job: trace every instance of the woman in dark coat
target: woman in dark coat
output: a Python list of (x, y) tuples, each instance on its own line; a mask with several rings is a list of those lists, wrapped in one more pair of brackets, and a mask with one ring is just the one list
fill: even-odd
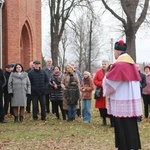
[(55, 66), (53, 70), (53, 71), (50, 81), (50, 89), (51, 93), (50, 94), (50, 98), (53, 103), (53, 106), (54, 112), (56, 115), (57, 119), (60, 119), (59, 111), (59, 107), (60, 108), (62, 115), (64, 121), (65, 119), (65, 115), (63, 109), (63, 93), (61, 85), (62, 74), (60, 68), (61, 67)]
[[(19, 109), (20, 120), (21, 123), (23, 120), (24, 111), (24, 107), (26, 107), (27, 99), (27, 95), (30, 94), (31, 94), (31, 86), (30, 81), (28, 77), (28, 73), (24, 72), (23, 68), (21, 64), (16, 64), (13, 71), (10, 76), (8, 82), (8, 92), (12, 98), (11, 101), (11, 105), (13, 108), (14, 118), (14, 122), (18, 122), (18, 111)], [(19, 108), (19, 106), (20, 107), (20, 111)]]

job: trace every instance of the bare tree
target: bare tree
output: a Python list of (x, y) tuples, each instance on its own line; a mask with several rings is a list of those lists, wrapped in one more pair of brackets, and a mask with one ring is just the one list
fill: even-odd
[[(88, 18), (86, 14), (83, 14), (76, 22), (72, 27), (72, 28), (74, 32), (72, 37), (73, 41), (73, 43), (72, 41), (74, 52), (74, 56), (75, 54), (77, 59), (78, 65), (78, 69), (82, 72), (85, 70), (92, 72), (91, 66), (94, 66), (94, 64), (97, 64), (97, 60), (99, 61), (101, 53), (102, 55), (101, 47), (104, 45), (101, 43), (104, 43), (101, 38), (101, 30), (99, 24), (95, 24), (97, 23), (97, 20), (91, 21), (90, 18)], [(91, 33), (91, 31), (93, 33), (93, 37)]]
[[(135, 47), (136, 34), (139, 28), (144, 21), (146, 17), (147, 12), (149, 5), (149, 0), (144, 0), (143, 8), (140, 13), (139, 11), (137, 16), (137, 9), (139, 5), (143, 5), (142, 4), (140, 0), (120, 0), (121, 5), (125, 16), (123, 19), (123, 17), (118, 15), (115, 10), (114, 10), (107, 4), (105, 0), (102, 0), (102, 2), (107, 10), (109, 10), (115, 18), (116, 17), (122, 23), (126, 37), (126, 41), (128, 48), (127, 46), (127, 51), (132, 57), (136, 62), (136, 45)], [(137, 17), (138, 16), (140, 17)]]
[(70, 44), (68, 40), (67, 33), (66, 29), (65, 29), (62, 36), (61, 41), (60, 49), (59, 54), (59, 64), (61, 65), (62, 69), (63, 71), (64, 69), (64, 68), (66, 61), (66, 54), (67, 48)]
[(61, 39), (63, 32), (65, 28), (65, 25), (69, 18), (72, 12), (75, 8), (75, 7), (79, 6), (79, 4), (87, 2), (86, 0), (48, 0), (50, 11), (50, 20), (51, 42), (51, 53), (54, 65), (58, 65), (59, 46), (59, 43)]

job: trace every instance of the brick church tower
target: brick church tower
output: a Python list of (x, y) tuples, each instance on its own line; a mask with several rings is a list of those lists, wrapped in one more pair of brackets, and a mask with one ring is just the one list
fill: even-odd
[(22, 64), (26, 70), (29, 66), (29, 62), (35, 60), (42, 60), (41, 43), (41, 0), (5, 0), (3, 5), (2, 14), (2, 63), (3, 69), (6, 64), (10, 63), (14, 63), (18, 62)]

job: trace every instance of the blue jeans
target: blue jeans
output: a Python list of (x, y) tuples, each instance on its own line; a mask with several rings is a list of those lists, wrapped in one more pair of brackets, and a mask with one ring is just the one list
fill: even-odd
[(82, 102), (82, 113), (83, 121), (91, 122), (91, 100), (83, 99)]
[(70, 120), (74, 120), (76, 115), (76, 105), (74, 104), (69, 104), (68, 107), (68, 119)]

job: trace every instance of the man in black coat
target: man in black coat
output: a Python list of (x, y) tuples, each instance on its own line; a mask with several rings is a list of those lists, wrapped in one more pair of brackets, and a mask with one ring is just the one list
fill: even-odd
[(45, 103), (45, 92), (48, 86), (49, 82), (48, 77), (45, 71), (40, 68), (40, 61), (36, 61), (32, 62), (34, 63), (34, 69), (32, 70), (28, 73), (31, 84), (31, 93), (32, 97), (33, 113), (33, 119), (36, 120), (38, 119), (37, 112), (38, 114), (37, 108), (38, 110), (38, 101), (39, 99), (41, 110), (41, 120), (46, 120), (46, 116)]
[(4, 117), (4, 113), (3, 102), (3, 89), (6, 83), (6, 79), (4, 75), (3, 76), (3, 72), (1, 68), (0, 69), (0, 121), (1, 123), (5, 123)]
[[(140, 83), (141, 93), (141, 97), (142, 95), (142, 90), (145, 86), (146, 88), (147, 83), (146, 82), (146, 75), (140, 72), (140, 66), (137, 62), (136, 65), (136, 66), (140, 75), (141, 79)], [(142, 117), (138, 117), (137, 120), (139, 123), (142, 119)]]
[(9, 64), (5, 66), (5, 70), (4, 75), (6, 79), (6, 84), (3, 90), (4, 96), (4, 108), (5, 116), (8, 112), (9, 105), (10, 103), (10, 114), (13, 115), (13, 111), (11, 105), (11, 97), (8, 93), (8, 82), (10, 74), (11, 74), (12, 68), (10, 64)]
[[(33, 96), (29, 95), (27, 97), (27, 104), (26, 109), (27, 113), (30, 113), (31, 109), (31, 105), (32, 97)], [(29, 64), (29, 69), (26, 70), (27, 74), (28, 73), (32, 70), (34, 69), (34, 65), (32, 60)]]

